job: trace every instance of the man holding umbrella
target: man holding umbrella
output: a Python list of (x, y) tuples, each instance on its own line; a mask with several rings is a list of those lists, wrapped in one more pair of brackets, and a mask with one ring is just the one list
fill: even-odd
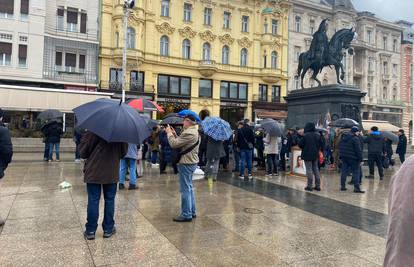
[(398, 133), (399, 140), (398, 143), (396, 152), (399, 156), (401, 163), (404, 163), (405, 159), (405, 156), (407, 148), (407, 139), (406, 137), (403, 129), (400, 129)]
[(180, 136), (177, 136), (174, 129), (170, 126), (166, 128), (167, 137), (171, 147), (174, 149), (181, 149), (179, 155), (178, 168), (180, 184), (181, 200), (181, 214), (173, 219), (176, 222), (191, 222), (193, 218), (196, 218), (196, 206), (192, 180), (193, 174), (197, 167), (199, 161), (198, 152), (200, 142), (198, 129), (196, 125), (196, 118), (192, 115), (185, 115), (183, 123), (183, 130)]

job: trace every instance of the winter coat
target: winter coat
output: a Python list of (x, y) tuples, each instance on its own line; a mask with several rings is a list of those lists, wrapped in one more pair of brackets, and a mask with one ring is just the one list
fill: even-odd
[(159, 132), (157, 132), (153, 131), (151, 137), (151, 151), (159, 151), (159, 146), (160, 142), (159, 137)]
[(248, 143), (254, 145), (255, 141), (255, 138), (253, 130), (248, 126), (246, 125), (237, 130), (237, 145), (239, 149), (247, 150), (250, 149)]
[(8, 129), (6, 128), (4, 124), (0, 123), (0, 167), (3, 171), (7, 166), (10, 162), (11, 162), (13, 153), (13, 148), (10, 133)]
[(80, 152), (81, 158), (86, 159), (84, 169), (84, 183), (103, 184), (111, 184), (119, 182), (119, 171), (120, 159), (124, 158), (127, 152), (128, 146), (126, 143), (109, 143), (91, 132), (87, 132), (83, 137), (79, 148)]
[(61, 137), (62, 133), (63, 135), (63, 130), (61, 126), (57, 123), (53, 123), (47, 127), (45, 132), (46, 136), (46, 143), (60, 143)]
[(264, 149), (264, 134), (261, 132), (255, 134), (255, 148), (258, 150), (263, 151)]
[(281, 140), (281, 147), (280, 154), (284, 154), (289, 153), (288, 146), (288, 141), (286, 137), (282, 137)]
[(413, 251), (414, 245), (414, 233), (413, 229), (414, 215), (414, 186), (413, 179), (414, 157), (410, 156), (405, 162), (391, 180), (389, 192), (389, 213), (387, 242), (386, 249), (386, 253), (383, 266), (386, 267), (405, 267), (414, 266), (414, 255)]
[(207, 137), (206, 156), (207, 159), (219, 159), (226, 156), (226, 155), (222, 141), (217, 141), (210, 137)]
[(303, 138), (301, 138), (299, 142), (299, 146), (302, 150), (302, 154), (301, 156), (304, 161), (314, 161), (319, 159), (319, 152), (323, 149), (324, 145), (323, 139), (319, 132), (316, 131), (314, 123), (307, 123), (304, 129), (304, 134)]
[(159, 137), (161, 148), (160, 155), (161, 153), (161, 159), (165, 162), (171, 162), (172, 160), (173, 149), (171, 147), (168, 141), (168, 139), (167, 135), (165, 131), (161, 131), (163, 132), (160, 132)]
[[(197, 126), (190, 126), (190, 127), (183, 129), (182, 133), (177, 138), (173, 135), (168, 135), (168, 139), (170, 146), (174, 149), (181, 149), (182, 152), (188, 149), (198, 142), (199, 142), (199, 134)], [(198, 164), (199, 160), (198, 154), (199, 148), (199, 144), (188, 153), (182, 156), (179, 162), (181, 164)]]
[(399, 141), (397, 147), (396, 153), (399, 154), (406, 154), (407, 148), (407, 139), (405, 135), (403, 134), (399, 136)]
[(378, 132), (372, 132), (369, 136), (364, 139), (364, 143), (367, 143), (368, 145), (368, 154), (383, 154), (385, 150), (385, 144), (383, 136)]
[(133, 159), (137, 160), (138, 158), (138, 149), (136, 144), (133, 144), (129, 143), (128, 146), (127, 153), (124, 157), (124, 158)]
[(293, 132), (295, 133), (288, 133), (287, 136), (287, 149), (288, 151), (286, 152), (290, 153), (292, 148), (293, 147), (298, 145), (298, 136), (297, 132)]
[(393, 155), (392, 142), (391, 140), (387, 140), (385, 141), (384, 139), (384, 146), (385, 146), (384, 150), (385, 152), (388, 156)]
[(343, 134), (339, 144), (339, 153), (340, 159), (354, 160), (360, 162), (362, 162), (362, 151), (360, 139), (354, 134), (350, 132), (348, 132)]
[(281, 139), (280, 137), (272, 136), (268, 135), (270, 134), (266, 134), (265, 138), (263, 139), (265, 147), (264, 149), (264, 153), (268, 155), (277, 154), (279, 154), (280, 148)]

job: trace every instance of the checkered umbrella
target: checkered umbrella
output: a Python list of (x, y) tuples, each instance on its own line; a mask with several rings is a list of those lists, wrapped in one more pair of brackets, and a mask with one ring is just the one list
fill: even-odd
[(223, 141), (227, 140), (231, 137), (233, 133), (229, 123), (220, 118), (216, 117), (207, 117), (201, 124), (203, 128), (204, 134), (205, 134), (218, 141)]

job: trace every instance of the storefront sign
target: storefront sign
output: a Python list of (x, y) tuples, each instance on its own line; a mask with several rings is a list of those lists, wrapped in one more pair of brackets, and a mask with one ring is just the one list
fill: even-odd
[(247, 107), (247, 103), (233, 102), (221, 102), (220, 104), (221, 106), (230, 107)]
[(190, 100), (189, 99), (173, 98), (158, 98), (158, 101), (157, 102), (175, 103), (184, 103), (189, 104), (190, 102)]

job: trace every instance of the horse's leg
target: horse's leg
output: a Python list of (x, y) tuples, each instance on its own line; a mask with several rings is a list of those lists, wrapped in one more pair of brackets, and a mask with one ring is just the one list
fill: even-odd
[(340, 79), (340, 65), (335, 65), (335, 69), (337, 78), (337, 82), (338, 84), (342, 84), (341, 80)]
[(306, 68), (305, 67), (302, 71), (301, 76), (301, 88), (304, 89), (304, 83), (303, 85), (304, 81), (304, 78), (306, 74), (308, 69)]
[(320, 71), (316, 70), (313, 72), (312, 79), (314, 80), (318, 83), (318, 87), (321, 87), (322, 85), (320, 81), (317, 77), (317, 76), (319, 72)]

